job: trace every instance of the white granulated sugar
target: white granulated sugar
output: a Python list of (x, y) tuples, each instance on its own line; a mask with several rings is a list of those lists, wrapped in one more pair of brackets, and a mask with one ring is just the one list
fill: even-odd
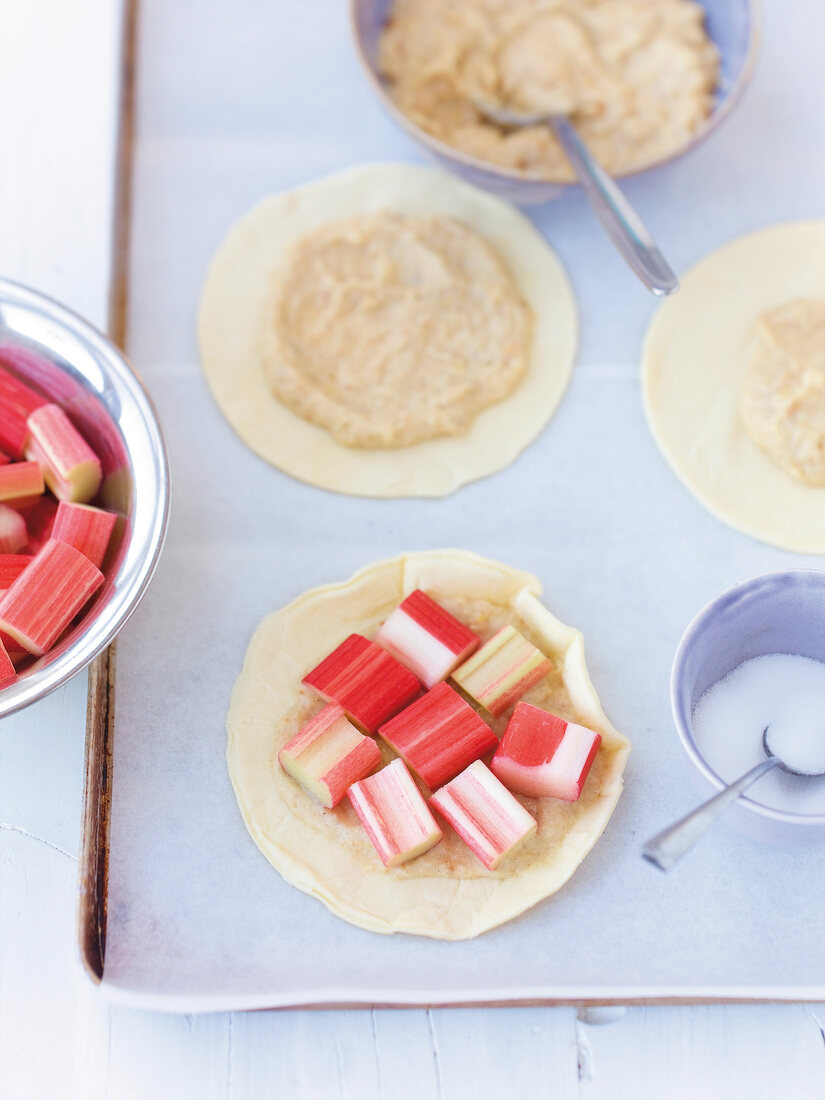
[[(699, 700), (693, 713), (693, 731), (698, 746), (710, 766), (723, 780), (732, 781), (766, 757), (761, 743), (763, 731), (770, 726), (769, 741), (772, 751), (796, 771), (817, 772), (825, 769), (825, 663), (798, 655), (770, 654), (745, 661), (706, 691)], [(825, 814), (825, 777), (810, 779), (790, 775), (776, 768), (750, 789), (746, 797), (772, 808), (807, 814)]]

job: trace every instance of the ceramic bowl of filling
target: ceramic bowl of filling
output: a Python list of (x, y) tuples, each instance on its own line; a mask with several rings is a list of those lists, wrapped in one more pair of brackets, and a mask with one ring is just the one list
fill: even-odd
[[(12, 653), (16, 674), (0, 688), (0, 718), (41, 699), (87, 665), (109, 644), (137, 606), (154, 572), (166, 531), (169, 503), (169, 472), (165, 447), (152, 402), (124, 357), (107, 338), (74, 313), (50, 299), (10, 281), (0, 280), (0, 417), (0, 437), (7, 448), (13, 432), (16, 398), (35, 403), (39, 421), (52, 423), (42, 410), (64, 416), (98, 463), (94, 485), (83, 497), (81, 521), (75, 511), (59, 530), (55, 512), (62, 489), (60, 482), (48, 485), (34, 503), (6, 500), (4, 518), (24, 517), (26, 541), (5, 546), (4, 563), (18, 555), (31, 557), (18, 579), (31, 578), (32, 562), (45, 547), (58, 547), (52, 560), (64, 567), (59, 583), (43, 573), (37, 584), (29, 579), (29, 596), (7, 603), (17, 581), (11, 581), (0, 601), (0, 619), (12, 616), (29, 640), (35, 639), (46, 652), (14, 651), (19, 639), (3, 632), (4, 651)], [(21, 454), (4, 454), (0, 470), (18, 469), (41, 460), (31, 451), (32, 430)], [(83, 541), (89, 533), (84, 521), (108, 516), (104, 541), (93, 547)], [(73, 612), (67, 622), (58, 624), (59, 609), (70, 603)], [(78, 590), (79, 577), (90, 578), (87, 592)]]
[(616, 178), (654, 168), (693, 148), (718, 127), (738, 102), (752, 74), (759, 40), (759, 17), (755, 0), (664, 0), (656, 2), (602, 0), (586, 6), (565, 0), (551, 10), (526, 0), (511, 4), (492, 4), (487, 0), (466, 0), (459, 6), (443, 0), (351, 0), (352, 25), (359, 59), (372, 88), (393, 119), (430, 154), (471, 183), (521, 204), (541, 203), (557, 196), (576, 179), (547, 125), (506, 132), (489, 123), (477, 109), (477, 103), (511, 107), (522, 112), (553, 111), (568, 114), (595, 156)]
[[(765, 758), (761, 734), (770, 725), (772, 746), (778, 754), (781, 740), (789, 763), (792, 755), (800, 771), (813, 772), (822, 768), (825, 743), (825, 572), (802, 570), (769, 574), (751, 579), (721, 594), (704, 608), (688, 627), (677, 650), (672, 670), (671, 695), (675, 725), (704, 795), (710, 797)], [(724, 819), (752, 838), (784, 845), (825, 842), (825, 777), (803, 778), (774, 768), (733, 805)]]

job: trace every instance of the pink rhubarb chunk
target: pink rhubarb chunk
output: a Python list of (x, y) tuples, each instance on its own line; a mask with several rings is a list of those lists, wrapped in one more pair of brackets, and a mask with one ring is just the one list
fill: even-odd
[(51, 533), (52, 537), (73, 546), (82, 552), (94, 565), (101, 567), (117, 517), (115, 513), (87, 505), (63, 501), (59, 501)]
[(403, 761), (398, 759), (374, 774), (350, 787), (348, 797), (385, 867), (394, 867), (421, 855), (435, 845), (444, 836)]
[(0, 628), (28, 652), (39, 656), (47, 651), (103, 582), (103, 575), (80, 551), (57, 540), (49, 540), (0, 599)]
[(41, 468), (37, 462), (23, 461), (8, 464), (0, 467), (0, 501), (16, 508), (34, 503), (43, 493), (45, 488)]
[(550, 660), (509, 624), (492, 637), (453, 673), (453, 678), (465, 692), (482, 705), (491, 715), (499, 716), (552, 668)]
[(17, 511), (7, 505), (0, 503), (0, 553), (7, 554), (16, 554), (26, 545), (28, 536), (25, 520)]
[(0, 690), (13, 682), (16, 678), (16, 673), (15, 668), (10, 656), (3, 643), (2, 639), (0, 639)]
[(314, 716), (279, 752), (278, 759), (283, 769), (310, 794), (329, 809), (339, 803), (353, 783), (363, 779), (377, 769), (381, 763), (381, 754), (376, 742), (360, 733), (348, 720), (341, 705), (330, 703)]
[(486, 766), (482, 761), (476, 761), (432, 796), (429, 802), (449, 823), (489, 870), (495, 870), (503, 859), (518, 845), (536, 832), (537, 822)]
[(530, 704), (520, 702), (515, 709), (491, 765), (493, 772), (512, 790), (531, 797), (552, 797), (572, 802), (578, 799), (601, 742), (601, 735), (580, 725), (566, 721)]
[(44, 481), (58, 499), (82, 503), (90, 501), (97, 494), (102, 478), (101, 464), (97, 456), (60, 406), (49, 404), (36, 409), (29, 417), (27, 423), (29, 434), (24, 452), (27, 459), (36, 461), (42, 466)]
[(46, 404), (46, 400), (8, 371), (0, 366), (0, 450), (17, 459), (21, 458), (28, 433), (27, 418), (39, 407)]
[(394, 610), (379, 630), (375, 640), (408, 668), (429, 688), (443, 680), (479, 646), (481, 640), (422, 590), (415, 590)]
[(420, 684), (413, 674), (377, 644), (357, 634), (352, 634), (318, 665), (303, 678), (303, 683), (316, 692), (324, 701), (337, 703), (343, 707), (348, 717), (367, 733), (374, 734), (380, 725), (405, 706), (421, 692)]
[(447, 684), (440, 683), (379, 728), (379, 734), (432, 791), (455, 776), (470, 763), (496, 747), (498, 742), (494, 732), (466, 700)]
[(32, 561), (32, 555), (20, 554), (0, 553), (0, 591), (4, 591), (9, 588), (26, 567)]
[(36, 503), (25, 511), (25, 521), (28, 534), (27, 539), (28, 552), (34, 555), (51, 536), (58, 503), (51, 495), (44, 495), (38, 499)]

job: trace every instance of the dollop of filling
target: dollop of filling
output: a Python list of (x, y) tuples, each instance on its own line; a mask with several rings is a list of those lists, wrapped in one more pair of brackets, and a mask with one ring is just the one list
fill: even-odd
[(761, 314), (756, 321), (751, 355), (744, 373), (740, 399), (740, 415), (748, 436), (773, 462), (794, 479), (811, 486), (825, 486), (825, 299), (798, 299)]
[(487, 121), (478, 104), (505, 107), (526, 113), (559, 113), (568, 114), (587, 145), (609, 173), (619, 174), (641, 168), (685, 146), (711, 112), (719, 71), (719, 55), (704, 28), (704, 10), (692, 0), (394, 0), (379, 46), (379, 67), (398, 106), (422, 130), (469, 155), (534, 177), (563, 181), (575, 179), (571, 167), (547, 124), (507, 131)]
[(276, 275), (264, 325), (262, 355), (270, 386), (277, 398), (302, 417), (327, 429), (338, 441), (353, 447), (399, 447), (466, 431), (479, 411), (509, 395), (527, 370), (532, 339), (533, 314), (499, 255), (485, 240), (458, 221), (444, 216), (413, 216), (384, 211), (327, 223), (298, 242)]

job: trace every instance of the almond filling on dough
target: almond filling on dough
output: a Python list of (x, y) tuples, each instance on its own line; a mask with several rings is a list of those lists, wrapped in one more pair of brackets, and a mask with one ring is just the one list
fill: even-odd
[(760, 314), (756, 322), (753, 349), (744, 377), (740, 398), (741, 419), (749, 438), (783, 471), (798, 481), (811, 486), (825, 486), (825, 299), (798, 299)]
[(275, 396), (298, 415), (328, 430), (340, 442), (353, 448), (403, 447), (436, 437), (464, 433), (480, 411), (510, 394), (526, 372), (531, 350), (533, 316), (516, 283), (492, 246), (458, 220), (444, 216), (414, 216), (383, 211), (336, 220), (315, 230), (295, 244), (284, 266), (276, 274), (264, 325), (262, 352), (267, 379)]
[(704, 29), (704, 9), (692, 0), (395, 0), (381, 37), (378, 63), (397, 105), (415, 124), (439, 140), (476, 158), (539, 178), (571, 182), (575, 177), (559, 144), (546, 124), (507, 132), (486, 121), (475, 104), (503, 105), (526, 113), (567, 113), (590, 149), (607, 170), (615, 174), (639, 169), (684, 147), (710, 114), (719, 73), (719, 54)]

